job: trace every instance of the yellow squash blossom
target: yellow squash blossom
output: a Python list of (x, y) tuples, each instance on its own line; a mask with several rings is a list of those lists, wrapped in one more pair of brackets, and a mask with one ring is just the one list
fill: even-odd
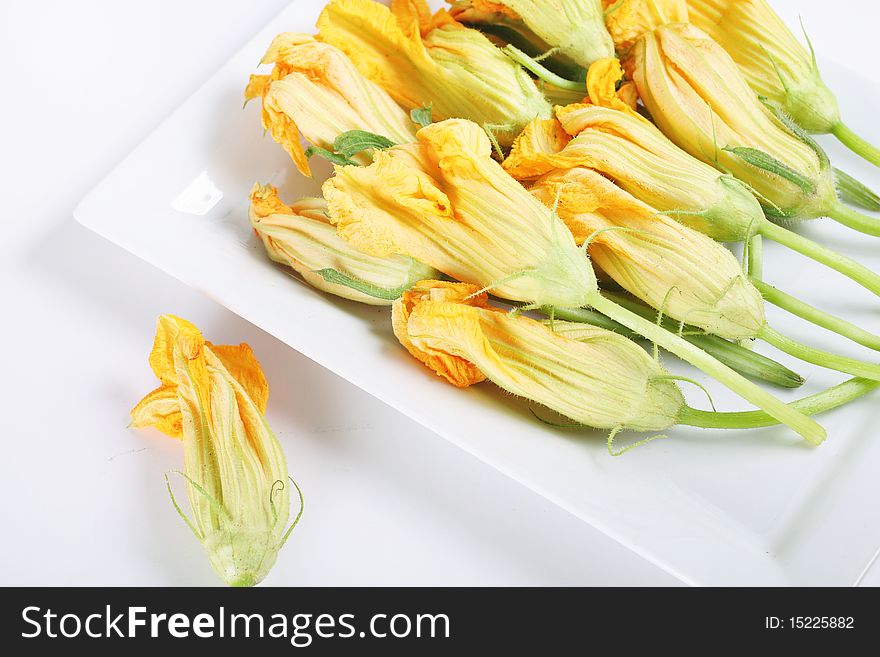
[(622, 53), (627, 53), (643, 34), (656, 28), (671, 23), (683, 23), (688, 21), (688, 8), (685, 0), (603, 0), (606, 10), (606, 25), (617, 49)]
[(545, 324), (523, 316), (515, 316), (487, 304), (484, 297), (475, 303), (472, 296), (479, 292), (476, 286), (459, 285), (455, 294), (450, 294), (446, 284), (435, 281), (423, 281), (395, 304), (395, 333), (412, 353), (447, 380), (450, 363), (462, 364), (480, 374), (468, 382), (475, 383), (485, 377), (512, 394), (537, 402), (584, 425), (607, 429), (627, 428), (638, 431), (664, 430), (676, 423), (684, 407), (683, 397), (668, 373), (641, 348), (622, 336), (598, 328), (578, 326), (577, 340), (555, 332)]
[(876, 294), (880, 294), (880, 277), (862, 264), (769, 221), (749, 188), (731, 175), (724, 173), (695, 158), (672, 143), (652, 124), (634, 112), (620, 109), (620, 101), (612, 95), (616, 84), (614, 70), (593, 81), (591, 97), (597, 105), (573, 105), (555, 108), (558, 120), (534, 120), (516, 141), (503, 167), (517, 179), (530, 180), (559, 168), (588, 167), (607, 177), (641, 201), (692, 228), (722, 242), (746, 242), (761, 234), (845, 275)]
[[(360, 252), (338, 235), (335, 226), (329, 221), (325, 199), (302, 199), (290, 207), (279, 200), (277, 188), (257, 184), (253, 189), (249, 213), (251, 224), (262, 241), (270, 258), (295, 270), (311, 285), (326, 292), (352, 300), (373, 305), (388, 305), (415, 282), (439, 275), (436, 270), (404, 256), (396, 255), (379, 258)], [(349, 284), (334, 283), (324, 277), (329, 273), (346, 277), (361, 289), (356, 289)]]
[(264, 414), (268, 397), (268, 386), (259, 364), (248, 345), (218, 346), (206, 341), (194, 325), (177, 317), (167, 315), (160, 317), (149, 363), (162, 385), (144, 398), (131, 412), (133, 427), (154, 426), (169, 435), (182, 440), (184, 451), (184, 473), (193, 520), (187, 522), (206, 549), (212, 567), (227, 584), (234, 586), (252, 586), (263, 579), (275, 563), (277, 555), (299, 518), (286, 530), (290, 504), (286, 461), (280, 445), (265, 421)]
[(823, 82), (814, 57), (799, 41), (765, 0), (687, 0), (691, 22), (709, 35), (730, 54), (755, 92), (777, 103), (804, 128), (812, 132), (829, 132), (840, 122), (840, 112), (835, 96)]
[(702, 31), (689, 24), (664, 26), (644, 35), (634, 48), (634, 77), (640, 96), (660, 129), (674, 142), (695, 157), (731, 173), (751, 186), (769, 213), (788, 217), (812, 218), (832, 213), (838, 204), (832, 172), (825, 154), (813, 144), (793, 133), (756, 98), (730, 56)]
[(512, 178), (492, 159), (490, 141), (480, 126), (465, 120), (449, 120), (420, 129), (416, 154), (409, 148), (393, 148), (376, 154), (375, 162), (368, 167), (336, 166), (336, 175), (323, 185), (330, 215), (341, 236), (363, 251), (382, 258), (398, 253), (428, 264), (455, 279), (479, 284), (508, 299), (545, 304), (578, 307), (588, 303), (590, 293), (596, 292), (596, 280), (588, 260), (581, 253), (565, 225)]
[(431, 18), (425, 0), (395, 0), (389, 8), (372, 0), (334, 0), (325, 7), (318, 21), (319, 38), (343, 50), (366, 76), (381, 86), (399, 103), (408, 110), (431, 105), (435, 119), (467, 118), (493, 131), (502, 145), (508, 145), (528, 121), (538, 116), (550, 116), (551, 107), (527, 73), (507, 57), (479, 31), (462, 26), (443, 10)]
[[(744, 241), (755, 235), (766, 220), (762, 209), (750, 190), (737, 180), (694, 158), (671, 142), (652, 124), (636, 114), (594, 105), (574, 105), (557, 109), (558, 120), (531, 123), (514, 145), (503, 165), (506, 170), (519, 180), (531, 180), (557, 169), (588, 167), (606, 176), (642, 202), (719, 241)], [(574, 135), (568, 139), (559, 135)]]
[(532, 57), (542, 57), (541, 62), (545, 67), (566, 78), (583, 78), (583, 67), (561, 52), (555, 49), (526, 25), (522, 18), (514, 11), (503, 4), (486, 0), (449, 0), (451, 6), (449, 10), (450, 14), (456, 21), (479, 30), (499, 46), (512, 45)]
[(331, 220), (336, 223), (340, 234), (357, 248), (380, 257), (398, 253), (423, 262), (456, 279), (478, 285), (508, 299), (561, 307), (580, 307), (588, 305), (702, 369), (813, 442), (822, 442), (825, 432), (817, 424), (691, 344), (601, 296), (590, 262), (576, 245), (573, 236), (559, 217), (525, 190), (492, 159), (489, 140), (479, 126), (465, 120), (448, 120), (419, 130), (417, 147), (394, 148), (376, 153), (375, 162), (368, 167), (336, 166), (336, 176), (323, 185)]
[(540, 178), (532, 188), (532, 193), (549, 207), (558, 204), (558, 215), (565, 221), (579, 244), (588, 241), (591, 259), (618, 284), (633, 295), (672, 318), (730, 340), (753, 339), (759, 334), (765, 322), (763, 299), (758, 291), (744, 276), (739, 263), (730, 251), (710, 238), (656, 212), (596, 172), (581, 167), (564, 171), (557, 171)]
[(597, 60), (613, 56), (614, 52), (614, 45), (605, 25), (603, 12), (600, 0), (498, 0), (492, 4), (502, 5), (520, 17), (523, 23), (542, 40), (585, 69), (589, 68)]
[[(300, 135), (313, 145), (330, 150), (338, 135), (353, 130), (362, 130), (383, 136), (398, 144), (412, 141), (417, 128), (408, 115), (381, 87), (363, 76), (342, 51), (305, 34), (283, 33), (275, 38), (261, 63), (275, 65), (270, 75), (252, 75), (245, 93), (246, 99), (262, 98), (262, 125), (290, 155), (301, 172), (306, 175), (311, 175), (308, 161), (300, 141)], [(354, 157), (360, 164), (370, 161), (363, 154)]]
[(754, 91), (777, 104), (805, 130), (817, 133), (832, 133), (851, 149), (880, 167), (880, 150), (858, 137), (841, 120), (839, 104), (834, 94), (823, 82), (812, 46), (808, 39), (809, 53), (765, 0), (687, 0), (691, 22), (706, 32), (730, 54)]

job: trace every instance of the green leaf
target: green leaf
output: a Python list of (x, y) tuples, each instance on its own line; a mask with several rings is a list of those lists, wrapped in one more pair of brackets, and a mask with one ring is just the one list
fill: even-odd
[(411, 120), (416, 124), (424, 128), (432, 124), (433, 122), (433, 117), (432, 104), (429, 104), (420, 108), (411, 110), (410, 115)]
[(845, 202), (870, 211), (880, 211), (880, 197), (872, 190), (842, 170), (835, 168), (834, 170), (836, 186), (840, 199)]
[(373, 149), (384, 150), (396, 145), (391, 140), (384, 136), (361, 130), (350, 130), (339, 135), (334, 142), (333, 147), (335, 152), (347, 158), (351, 158), (356, 155), (364, 151)]
[(815, 184), (811, 179), (788, 166), (764, 151), (747, 147), (724, 147), (724, 151), (732, 153), (747, 163), (758, 168), (780, 177), (799, 187), (805, 194), (812, 195), (816, 190)]
[(316, 146), (311, 146), (306, 149), (305, 154), (308, 159), (316, 155), (329, 161), (334, 164), (344, 166), (357, 165), (357, 163), (347, 157)]

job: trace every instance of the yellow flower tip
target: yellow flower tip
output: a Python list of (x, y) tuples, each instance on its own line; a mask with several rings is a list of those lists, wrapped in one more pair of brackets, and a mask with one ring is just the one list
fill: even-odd
[(469, 284), (432, 280), (426, 280), (418, 283), (392, 306), (392, 327), (395, 335), (408, 352), (445, 380), (456, 387), (465, 388), (485, 380), (483, 374), (470, 362), (463, 358), (441, 351), (417, 347), (409, 335), (409, 320), (414, 310), (422, 303), (432, 301), (444, 301), (461, 303), (477, 307), (487, 307), (488, 299), (486, 293), (480, 293), (477, 287)]
[(278, 189), (272, 185), (256, 183), (252, 189), (250, 195), (251, 207), (253, 214), (258, 220), (264, 218), (277, 214), (294, 214), (294, 209), (279, 199)]
[(245, 103), (256, 98), (263, 98), (266, 94), (272, 81), (271, 75), (262, 75), (252, 74), (249, 79), (249, 81), (244, 93)]
[(176, 439), (183, 439), (183, 421), (179, 406), (176, 386), (170, 385), (162, 385), (143, 398), (130, 412), (131, 421), (129, 428), (142, 428), (153, 427), (165, 434)]
[(606, 3), (606, 26), (619, 52), (627, 53), (642, 36), (660, 26), (672, 23), (686, 23), (688, 19), (688, 8), (685, 0), (619, 0), (615, 2)]
[(570, 143), (571, 138), (557, 119), (539, 119), (531, 121), (516, 139), (507, 158), (503, 161), (502, 165), (507, 172), (518, 180), (530, 179), (545, 174), (554, 167), (553, 159), (548, 157), (559, 153)]
[(634, 84), (625, 84), (618, 89), (618, 83), (624, 78), (624, 71), (618, 59), (614, 58), (606, 58), (597, 61), (589, 68), (587, 76), (587, 89), (590, 102), (595, 105), (619, 110), (637, 116), (636, 108), (637, 104), (637, 91)]

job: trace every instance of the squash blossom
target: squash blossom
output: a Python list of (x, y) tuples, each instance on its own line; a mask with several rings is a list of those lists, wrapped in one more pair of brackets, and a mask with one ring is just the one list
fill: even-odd
[[(293, 268), (309, 284), (325, 292), (370, 305), (390, 305), (397, 296), (418, 281), (437, 276), (439, 272), (407, 257), (397, 255), (381, 258), (368, 255), (353, 248), (350, 243), (338, 236), (335, 226), (329, 220), (324, 199), (302, 199), (290, 207), (279, 200), (277, 188), (257, 184), (252, 190), (249, 214), (251, 224), (263, 243), (271, 260)], [(323, 273), (331, 269), (349, 279), (349, 284), (335, 283), (326, 279)]]
[(372, 0), (334, 0), (326, 6), (317, 23), (320, 39), (339, 48), (347, 54), (365, 76), (384, 88), (407, 111), (431, 105), (435, 120), (451, 118), (467, 118), (492, 131), (502, 146), (509, 145), (525, 124), (537, 116), (550, 116), (551, 107), (526, 71), (507, 57), (484, 35), (455, 21), (447, 12), (441, 10), (432, 17), (425, 0), (395, 0), (389, 8)]
[(861, 139), (842, 123), (837, 99), (822, 79), (812, 46), (808, 39), (809, 52), (800, 42), (765, 0), (687, 0), (690, 22), (706, 32), (730, 54), (755, 92), (775, 103), (806, 131), (817, 133), (832, 133), (851, 149), (880, 167), (880, 150)]
[(422, 261), (455, 279), (477, 285), (504, 298), (544, 306), (575, 307), (590, 306), (706, 372), (818, 445), (826, 435), (819, 425), (683, 339), (601, 296), (593, 269), (564, 223), (493, 160), (488, 138), (478, 125), (464, 120), (449, 120), (420, 129), (416, 147), (398, 147), (376, 153), (375, 160), (369, 167), (335, 166), (336, 175), (326, 182), (323, 189), (331, 219), (341, 235), (360, 250), (382, 257), (397, 253)]
[[(275, 65), (270, 75), (252, 75), (245, 93), (246, 100), (262, 98), (262, 125), (291, 156), (299, 170), (305, 175), (311, 175), (308, 159), (300, 142), (300, 135), (315, 146), (329, 150), (339, 135), (352, 130), (363, 130), (383, 136), (398, 144), (412, 141), (416, 128), (407, 113), (378, 85), (364, 77), (342, 51), (305, 34), (283, 33), (274, 39), (261, 63)], [(354, 160), (365, 164), (370, 160), (363, 154), (355, 156)]]
[(758, 291), (744, 276), (739, 263), (730, 251), (710, 238), (656, 212), (596, 172), (582, 168), (558, 171), (539, 178), (531, 192), (549, 207), (557, 203), (559, 216), (565, 221), (579, 244), (589, 240), (590, 258), (618, 284), (633, 295), (672, 318), (727, 339), (742, 340), (754, 338), (760, 333), (765, 322), (763, 299)]
[(516, 12), (503, 4), (489, 0), (449, 0), (450, 6), (449, 13), (456, 21), (480, 31), (499, 46), (512, 45), (531, 57), (541, 57), (542, 64), (552, 71), (567, 78), (583, 78), (583, 67), (545, 41), (527, 26)]
[[(614, 52), (614, 45), (605, 25), (604, 14), (600, 0), (494, 0), (491, 4), (508, 10), (513, 17), (518, 17), (527, 28), (540, 39), (564, 56), (586, 70), (597, 60), (613, 56)], [(473, 3), (480, 5), (485, 3)]]
[[(470, 385), (486, 378), (512, 394), (532, 400), (582, 424), (598, 428), (643, 431), (664, 430), (677, 422), (684, 406), (684, 398), (669, 374), (639, 346), (622, 336), (599, 328), (582, 325), (570, 325), (577, 339), (558, 333), (543, 323), (524, 316), (516, 316), (489, 305), (486, 296), (473, 285), (423, 281), (394, 304), (394, 332), (411, 353), (446, 380), (454, 379), (449, 374), (467, 368), (469, 376), (457, 383)], [(561, 330), (569, 326), (564, 322), (555, 322)]]
[(512, 300), (575, 307), (586, 305), (597, 284), (591, 267), (564, 224), (525, 190), (492, 159), (490, 140), (477, 124), (455, 118), (420, 129), (415, 155), (412, 148), (394, 148), (377, 153), (373, 164), (368, 167), (336, 166), (336, 175), (326, 182), (323, 189), (330, 215), (341, 236), (358, 249), (380, 258), (399, 253), (423, 262), (456, 279), (491, 287), (496, 294)]
[(206, 341), (194, 325), (178, 317), (163, 315), (159, 321), (149, 361), (161, 384), (131, 411), (132, 427), (153, 426), (170, 436), (182, 440), (184, 451), (184, 473), (193, 520), (184, 519), (206, 549), (211, 565), (220, 577), (230, 586), (251, 586), (260, 582), (274, 565), (277, 555), (299, 518), (286, 530), (290, 506), (287, 465), (280, 445), (265, 421), (264, 414), (268, 396), (268, 386), (259, 364), (248, 345), (218, 346)]
[(728, 54), (701, 30), (688, 24), (666, 25), (646, 34), (634, 45), (632, 58), (633, 75), (640, 97), (663, 133), (690, 154), (736, 177), (750, 186), (768, 213), (777, 217), (806, 219), (828, 216), (854, 229), (880, 236), (880, 221), (845, 206), (838, 200), (832, 169), (825, 152), (782, 113), (775, 114), (757, 98)]
[[(588, 85), (592, 104), (578, 104), (556, 108), (557, 120), (534, 120), (519, 137), (502, 166), (518, 180), (531, 180), (557, 169), (588, 167), (607, 177), (641, 201), (692, 228), (721, 242), (748, 242), (757, 234), (772, 239), (849, 277), (876, 294), (880, 294), (880, 277), (862, 264), (769, 221), (749, 188), (731, 175), (722, 173), (676, 146), (651, 123), (635, 112), (614, 93), (621, 73), (619, 66), (601, 70), (604, 62), (597, 62), (590, 70)], [(855, 338), (858, 333), (845, 330), (842, 334), (864, 344), (864, 336)]]

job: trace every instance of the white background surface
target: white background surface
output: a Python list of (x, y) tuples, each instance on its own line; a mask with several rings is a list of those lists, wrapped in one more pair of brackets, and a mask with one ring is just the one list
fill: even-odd
[[(5, 92), (0, 114), (0, 181), (6, 212), (0, 259), (5, 313), (0, 324), (4, 365), (0, 382), (6, 448), (0, 461), (0, 506), (4, 529), (0, 557), (6, 565), (3, 584), (216, 584), (201, 548), (169, 506), (161, 474), (182, 465), (181, 446), (155, 433), (126, 430), (128, 409), (156, 384), (146, 362), (157, 316), (168, 311), (192, 319), (214, 343), (249, 341), (264, 365), (272, 389), (268, 418), (287, 451), (291, 471), (305, 490), (307, 511), (267, 584), (669, 585), (676, 581), (595, 530), (391, 410), (210, 301), (75, 224), (69, 211), (88, 189), (286, 3), (281, 0), (253, 2), (155, 0), (151, 2), (59, 1), (5, 4), (0, 12), (0, 70)], [(857, 64), (877, 60), (871, 20), (853, 21), (852, 15), (871, 16), (870, 2), (851, 0), (845, 16), (826, 2), (809, 2), (810, 33), (825, 58), (854, 67), (877, 83), (876, 68)], [(863, 583), (880, 584), (876, 566)]]

